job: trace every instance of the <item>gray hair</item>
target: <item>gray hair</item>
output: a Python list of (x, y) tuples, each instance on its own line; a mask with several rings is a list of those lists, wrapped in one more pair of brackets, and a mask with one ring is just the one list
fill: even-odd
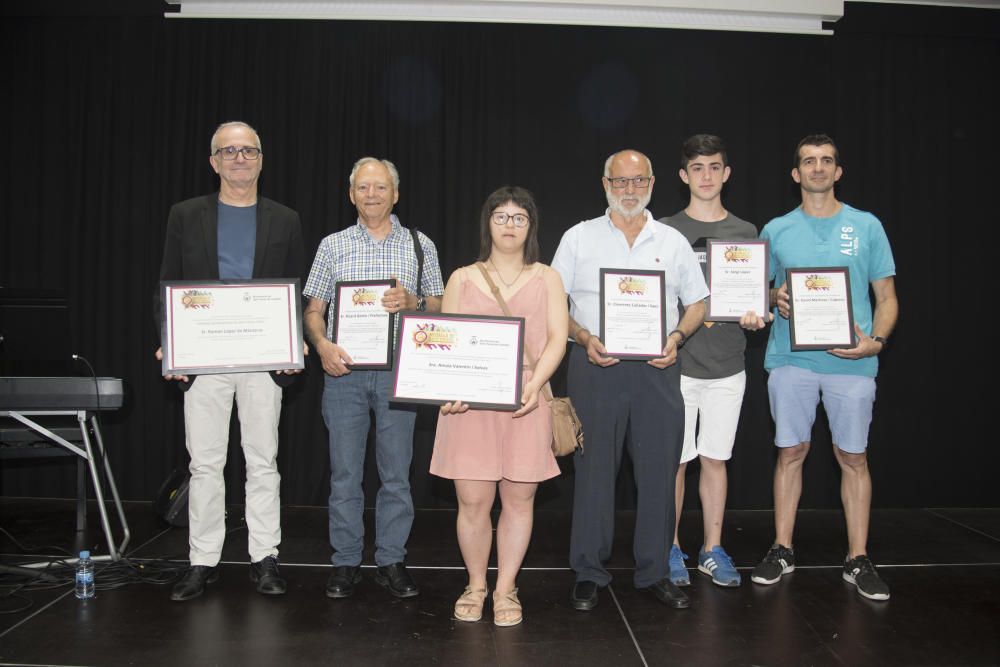
[(644, 154), (634, 149), (623, 149), (625, 150), (618, 151), (610, 155), (605, 162), (603, 175), (606, 179), (610, 177), (612, 163), (617, 156), (623, 153), (630, 152), (640, 155), (646, 162), (648, 172), (650, 177), (654, 176), (652, 165), (650, 159)]
[(218, 126), (212, 136), (210, 148), (211, 152), (211, 156), (215, 154), (219, 147), (216, 142), (217, 135), (223, 130), (232, 127), (242, 127), (250, 131), (254, 136), (256, 147), (260, 150), (262, 150), (261, 142), (257, 131), (247, 123), (240, 121), (227, 121)]
[(389, 173), (395, 189), (399, 190), (400, 180), (398, 170), (392, 162), (386, 159), (380, 159), (373, 157), (363, 157), (354, 164), (349, 177), (349, 186), (353, 189), (357, 172), (365, 165), (373, 163), (378, 163), (384, 166)]

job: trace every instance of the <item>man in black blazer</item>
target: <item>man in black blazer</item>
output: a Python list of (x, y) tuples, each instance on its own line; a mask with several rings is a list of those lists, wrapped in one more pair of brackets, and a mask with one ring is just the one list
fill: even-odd
[[(216, 374), (199, 376), (165, 375), (165, 379), (179, 381), (184, 392), (186, 444), (190, 456), (189, 517), (190, 568), (173, 588), (171, 600), (184, 601), (201, 595), (206, 585), (218, 579), (217, 568), (225, 535), (225, 494), (223, 473), (228, 447), (230, 418), (234, 396), (238, 404), (242, 445), (246, 461), (246, 517), (249, 539), (250, 577), (262, 594), (284, 594), (287, 586), (278, 569), (277, 546), (280, 542), (280, 477), (277, 469), (278, 427), (281, 405), (281, 389), (296, 371)], [(220, 192), (176, 203), (170, 211), (159, 280), (202, 280), (300, 277), (303, 252), (300, 218), (294, 210), (257, 195), (257, 185), (263, 162), (260, 140), (255, 130), (241, 121), (221, 124), (212, 137), (210, 163), (220, 178)], [(159, 289), (154, 310), (162, 318)]]

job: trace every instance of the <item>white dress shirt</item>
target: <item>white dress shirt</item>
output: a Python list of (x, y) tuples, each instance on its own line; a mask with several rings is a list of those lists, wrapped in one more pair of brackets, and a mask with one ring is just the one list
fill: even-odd
[(623, 269), (662, 270), (665, 276), (666, 332), (674, 330), (679, 322), (678, 299), (686, 306), (706, 298), (709, 293), (701, 268), (689, 243), (679, 232), (657, 221), (649, 211), (644, 210), (646, 222), (630, 248), (624, 233), (614, 225), (607, 212), (600, 217), (578, 223), (565, 232), (553, 258), (552, 267), (559, 272), (571, 301), (570, 314), (575, 321), (595, 335), (600, 332), (600, 268)]

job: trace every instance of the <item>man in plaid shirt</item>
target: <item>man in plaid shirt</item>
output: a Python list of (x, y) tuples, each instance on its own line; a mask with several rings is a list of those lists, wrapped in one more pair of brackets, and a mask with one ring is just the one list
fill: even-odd
[(384, 292), (381, 304), (388, 313), (410, 310), (439, 311), (444, 288), (435, 245), (423, 233), (416, 233), (425, 258), (418, 295), (418, 262), (413, 236), (391, 212), (399, 196), (399, 175), (393, 163), (367, 156), (355, 163), (350, 176), (350, 197), (358, 212), (357, 224), (322, 239), (303, 293), (310, 298), (303, 317), (306, 334), (319, 356), (326, 374), (322, 408), (329, 435), (331, 470), (331, 492), (329, 502), (329, 527), (333, 569), (326, 586), (326, 595), (332, 598), (350, 597), (361, 578), (360, 567), (363, 549), (363, 473), (371, 410), (376, 416), (376, 460), (381, 483), (376, 502), (376, 581), (397, 597), (415, 597), (420, 591), (404, 567), (405, 548), (414, 516), (409, 480), (415, 412), (413, 406), (389, 405), (392, 371), (348, 369), (353, 362), (349, 352), (333, 341), (335, 286), (338, 281), (397, 279), (397, 286)]

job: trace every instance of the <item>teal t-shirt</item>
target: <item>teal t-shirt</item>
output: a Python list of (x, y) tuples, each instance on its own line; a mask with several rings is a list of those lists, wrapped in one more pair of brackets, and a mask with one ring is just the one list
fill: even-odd
[[(870, 282), (895, 275), (895, 264), (887, 237), (879, 220), (871, 214), (842, 204), (841, 210), (833, 217), (817, 218), (806, 215), (798, 208), (769, 222), (759, 236), (770, 241), (770, 276), (776, 287), (785, 283), (785, 269), (790, 268), (847, 266), (849, 270), (854, 321), (865, 333), (870, 335), (873, 315), (869, 292)], [(858, 375), (875, 377), (878, 369), (877, 356), (856, 360), (841, 359), (824, 351), (790, 351), (789, 321), (779, 315), (776, 306), (773, 310), (775, 318), (771, 330), (765, 357), (765, 368), (769, 370), (788, 365), (794, 365), (820, 373)]]

